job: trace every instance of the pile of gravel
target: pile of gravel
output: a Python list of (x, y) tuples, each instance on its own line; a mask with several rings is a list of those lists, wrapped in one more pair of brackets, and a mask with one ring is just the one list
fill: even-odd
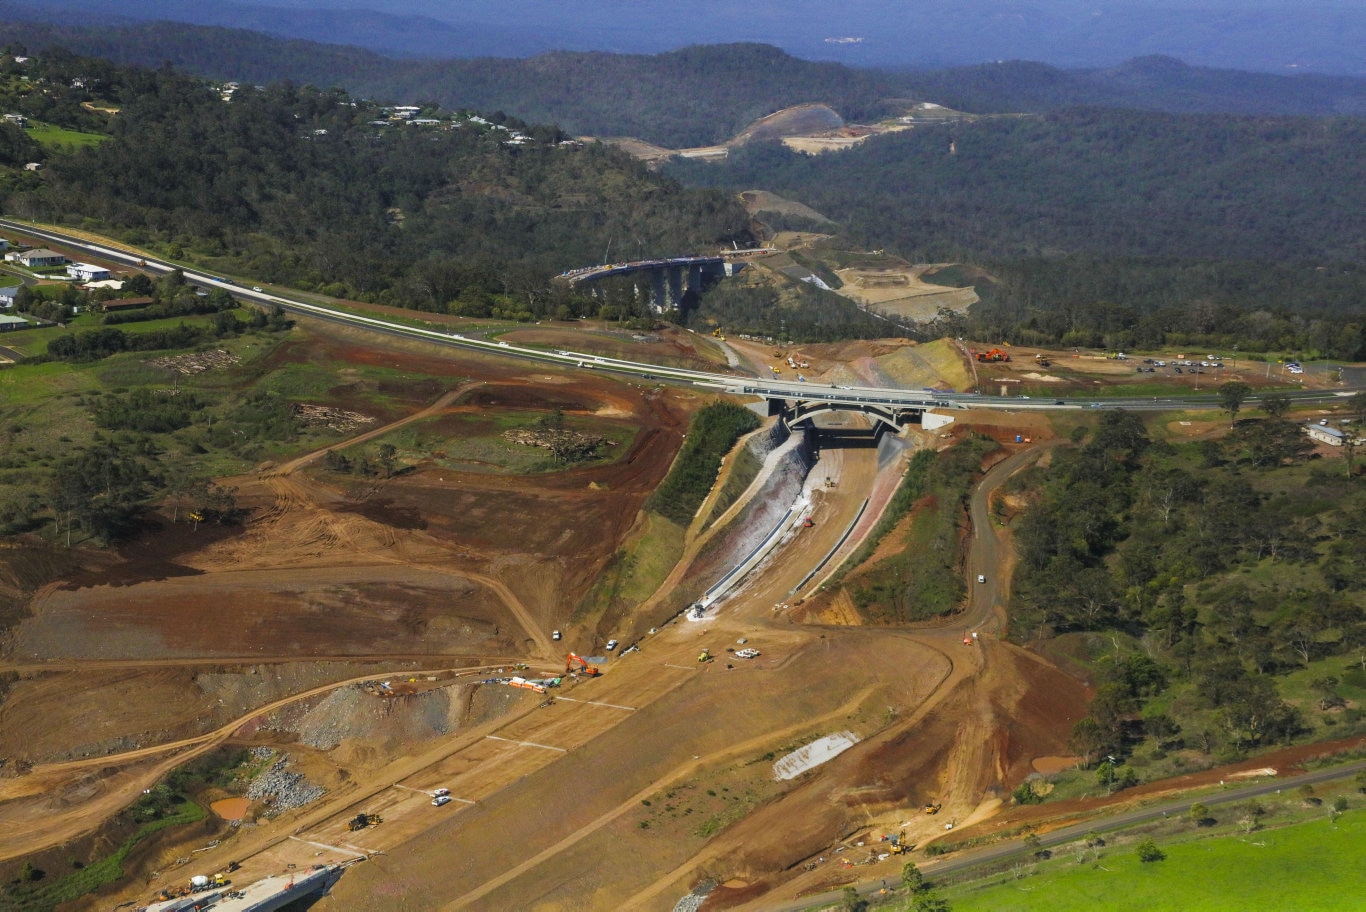
[(273, 815), (304, 806), (322, 797), (326, 792), (326, 788), (308, 783), (303, 774), (287, 772), (288, 756), (283, 756), (268, 769), (253, 780), (246, 792), (246, 798), (268, 804), (270, 809), (268, 813)]
[(717, 885), (716, 881), (709, 878), (696, 885), (692, 891), (677, 902), (672, 912), (696, 912), (703, 904), (710, 893), (714, 890)]

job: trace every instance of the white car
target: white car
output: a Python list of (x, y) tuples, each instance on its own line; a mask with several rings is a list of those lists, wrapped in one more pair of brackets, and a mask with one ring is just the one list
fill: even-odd
[(263, 289), (259, 286), (253, 286), (253, 291), (257, 293), (262, 293)]
[(433, 797), (440, 797), (449, 796), (450, 793), (448, 788), (443, 787), (435, 789), (432, 793)]
[(610, 652), (615, 650), (618, 645), (618, 639), (611, 639), (606, 643), (605, 649)]
[(452, 800), (449, 795), (440, 795), (432, 799), (432, 806), (442, 806), (448, 803)]
[(744, 648), (736, 652), (735, 655), (740, 658), (749, 659), (755, 658), (761, 655), (760, 650), (753, 648)]
[(977, 581), (979, 584), (983, 584), (986, 582), (986, 578), (984, 574), (979, 574), (977, 577)]
[(557, 630), (553, 630), (551, 635), (553, 641), (559, 641), (563, 638), (560, 630), (556, 629)]

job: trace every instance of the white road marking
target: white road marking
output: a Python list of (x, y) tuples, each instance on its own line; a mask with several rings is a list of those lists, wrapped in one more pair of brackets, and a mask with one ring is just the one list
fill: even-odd
[(532, 742), (515, 740), (487, 734), (486, 738), (490, 739), (524, 746), (535, 747), (560, 752), (567, 752), (567, 749)]
[(590, 705), (600, 706), (634, 712), (637, 708), (633, 707), (608, 703), (600, 701), (584, 700), (580, 700), (561, 696), (557, 696), (556, 701), (560, 700)]
[(292, 835), (288, 838), (314, 847), (342, 854), (358, 854), (362, 856), (366, 856), (371, 853), (367, 850), (352, 846), (333, 846), (301, 838), (297, 836)]

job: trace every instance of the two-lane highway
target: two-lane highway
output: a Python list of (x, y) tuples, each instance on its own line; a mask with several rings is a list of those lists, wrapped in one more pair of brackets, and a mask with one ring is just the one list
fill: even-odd
[[(380, 333), (428, 341), (439, 345), (469, 349), (504, 357), (532, 360), (571, 368), (624, 374), (647, 380), (678, 382), (737, 395), (851, 406), (882, 406), (891, 409), (921, 409), (932, 408), (1043, 411), (1094, 409), (1165, 410), (1175, 409), (1212, 410), (1221, 408), (1219, 396), (1211, 394), (1169, 398), (1129, 397), (1080, 402), (987, 396), (978, 394), (871, 387), (851, 387), (738, 376), (732, 373), (697, 371), (563, 350), (545, 350), (442, 331), (312, 303), (239, 283), (128, 248), (115, 248), (54, 228), (0, 218), (0, 227), (37, 238), (99, 259), (161, 273), (180, 269), (188, 281), (201, 287), (222, 289), (246, 302)], [(1357, 392), (1355, 387), (1333, 391), (1293, 391), (1281, 394), (1297, 402), (1328, 401)], [(1255, 395), (1246, 402), (1256, 404)]]

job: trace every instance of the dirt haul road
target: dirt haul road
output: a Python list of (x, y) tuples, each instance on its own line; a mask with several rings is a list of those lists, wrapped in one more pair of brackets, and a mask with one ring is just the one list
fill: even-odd
[[(640, 652), (612, 659), (604, 679), (578, 682), (553, 703), (528, 692), (507, 715), (381, 763), (346, 770), (348, 783), (311, 808), (282, 815), (197, 858), (206, 869), (246, 859), (242, 879), (291, 865), (343, 858), (360, 850), (386, 852), (349, 872), (335, 891), (339, 909), (389, 909), (398, 895), (410, 908), (666, 908), (704, 872), (746, 878), (762, 889), (777, 888), (788, 870), (854, 831), (902, 818), (929, 795), (943, 796), (948, 808), (982, 812), (984, 794), (1008, 781), (1035, 756), (1059, 752), (1059, 723), (1079, 689), (1004, 647), (990, 646), (988, 659), (956, 643), (955, 633), (802, 626), (773, 610), (833, 545), (878, 475), (875, 450), (841, 451), (840, 483), (814, 506), (813, 520), (712, 617), (700, 624), (676, 623), (642, 643)], [(385, 487), (390, 504), (363, 514), (339, 511), (336, 495), (312, 478), (266, 478), (244, 493), (265, 507), (265, 518), (242, 535), (182, 557), (212, 592), (245, 566), (298, 579), (339, 574), (328, 586), (350, 585), (336, 565), (338, 547), (349, 565), (368, 554), (357, 580), (387, 568), (459, 566), (454, 575), (481, 574), (504, 583), (544, 630), (556, 616), (550, 609), (599, 569), (663, 469), (649, 434), (678, 433), (679, 408), (666, 397), (622, 396), (613, 384), (593, 394), (655, 422), (613, 471), (591, 470), (535, 480), (461, 476), (455, 491), (425, 470)], [(772, 755), (841, 729), (863, 740), (839, 758), (786, 785), (773, 783)], [(55, 642), (54, 615), (75, 631), (91, 623), (75, 599), (65, 611), (40, 604), (28, 640)], [(352, 835), (343, 822), (359, 810), (384, 812), (384, 826)], [(510, 377), (476, 391), (505, 403), (529, 395)], [(764, 652), (756, 661), (731, 660), (723, 648), (743, 636)], [(515, 521), (516, 500), (529, 485), (537, 527)], [(330, 656), (320, 630), (299, 641), (299, 656)], [(528, 539), (558, 542), (555, 560), (525, 556)], [(426, 529), (375, 521), (421, 508)], [(435, 809), (422, 791), (440, 784), (461, 800)], [(366, 598), (412, 599), (411, 590), (367, 591)], [(201, 659), (207, 639), (186, 644), (186, 659)], [(401, 643), (430, 640), (424, 620)], [(372, 620), (364, 654), (374, 655), (376, 628)], [(703, 645), (719, 657), (712, 663), (696, 661)], [(429, 585), (417, 604), (442, 597)]]
[[(107, 757), (39, 765), (20, 778), (0, 779), (0, 801), (6, 825), (0, 829), (0, 860), (20, 856), (40, 848), (71, 840), (92, 829), (134, 801), (142, 790), (151, 786), (171, 770), (223, 744), (247, 724), (276, 710), (375, 676), (367, 675), (314, 688), (263, 706), (205, 735), (152, 746)], [(406, 674), (471, 676), (490, 672), (490, 666), (402, 671)]]
[[(930, 786), (964, 819), (982, 806), (983, 783), (999, 784), (1008, 766), (1058, 746), (1046, 738), (998, 738), (998, 712), (1056, 681), (1048, 670), (1019, 655), (1003, 653), (996, 680), (974, 680), (983, 665), (978, 649), (964, 650), (957, 630), (930, 631), (916, 637), (936, 644), (928, 649), (904, 632), (829, 628), (821, 631), (798, 628), (772, 612), (772, 595), (788, 591), (831, 544), (811, 537), (810, 553), (786, 552), (756, 577), (754, 583), (706, 623), (679, 623), (643, 643), (641, 652), (613, 660), (606, 678), (578, 684), (561, 699), (413, 774), (414, 784), (439, 782), (472, 804), (433, 810), (419, 795), (399, 789), (376, 807), (387, 820), (362, 843), (387, 853), (348, 874), (335, 894), (347, 909), (379, 909), (400, 892), (413, 908), (667, 908), (704, 869), (748, 876), (770, 874), (828, 847), (854, 822), (872, 823), (869, 805), (905, 818), (928, 791), (905, 794), (907, 783), (869, 787), (901, 768), (935, 777)], [(685, 782), (724, 778), (794, 733), (816, 736), (852, 723), (869, 738), (792, 789), (785, 798), (712, 840), (653, 840), (636, 825), (643, 803)], [(739, 634), (765, 649), (760, 661), (730, 661), (719, 645)], [(326, 846), (346, 840), (339, 824), (357, 805), (300, 838)], [(842, 796), (859, 792), (864, 810), (850, 818)], [(702, 644), (722, 657), (707, 665), (695, 661)], [(292, 844), (273, 850), (277, 862), (287, 859)], [(888, 703), (905, 716), (884, 722)], [(840, 487), (850, 491), (855, 473), (845, 472)], [(949, 713), (939, 712), (936, 702), (952, 696)], [(464, 860), (457, 871), (448, 866), (453, 852)]]

